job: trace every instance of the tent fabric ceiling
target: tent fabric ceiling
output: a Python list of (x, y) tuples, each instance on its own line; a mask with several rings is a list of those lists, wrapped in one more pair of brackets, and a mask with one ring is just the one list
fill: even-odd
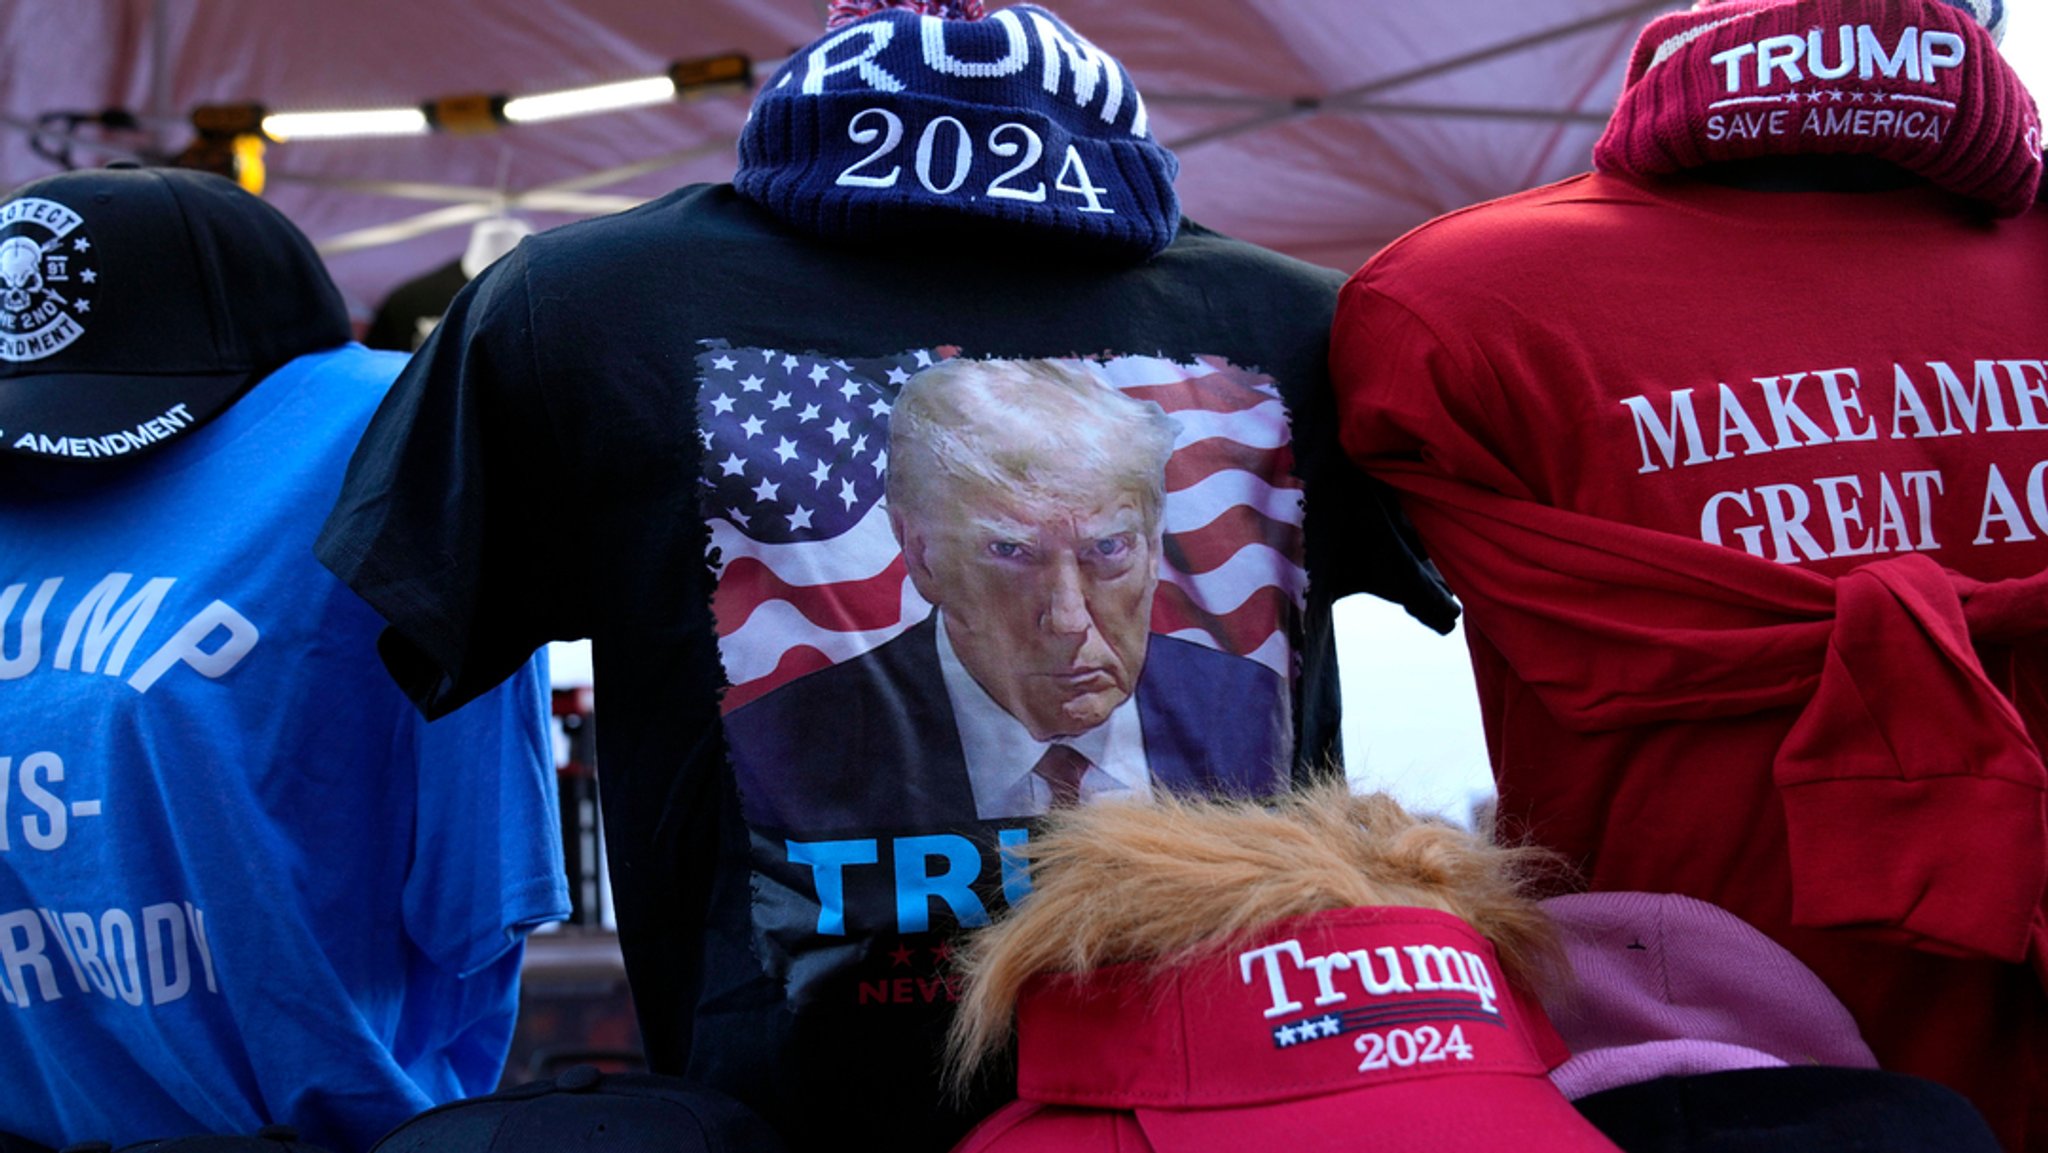
[[(1611, 106), (1635, 32), (1672, 0), (1050, 0), (1046, 5), (1125, 64), (1146, 97), (1155, 133), (1182, 157), (1181, 197), (1188, 215), (1216, 229), (1334, 268), (1351, 269), (1388, 241), (1433, 215), (1581, 171)], [(465, 92), (532, 93), (660, 73), (673, 60), (736, 51), (755, 59), (759, 75), (822, 32), (824, 0), (533, 0), (514, 6), (435, 0), (318, 4), (307, 0), (9, 0), (0, 6), (0, 181), (7, 188), (58, 169), (30, 148), (26, 128), (47, 113), (120, 107), (142, 114), (169, 148), (184, 142), (184, 118), (197, 104), (256, 101), (276, 112), (398, 106)], [(366, 316), (393, 286), (460, 253), (472, 223), (504, 202), (538, 228), (617, 208), (687, 183), (730, 179), (746, 99), (728, 93), (690, 102), (509, 128), (493, 135), (292, 142), (269, 149), (270, 199), (321, 245), (353, 308)], [(103, 137), (88, 127), (76, 133), (78, 163), (94, 164), (136, 137)]]

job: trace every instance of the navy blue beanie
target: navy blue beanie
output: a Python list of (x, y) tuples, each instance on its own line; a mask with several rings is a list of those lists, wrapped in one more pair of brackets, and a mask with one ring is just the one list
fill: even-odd
[(740, 138), (737, 189), (787, 223), (815, 236), (852, 240), (913, 234), (936, 225), (1006, 226), (1143, 259), (1167, 247), (1178, 229), (1177, 159), (1151, 136), (1143, 101), (1123, 66), (1040, 7), (1020, 5), (977, 19), (946, 19), (892, 6), (845, 24), (793, 55), (762, 89)]

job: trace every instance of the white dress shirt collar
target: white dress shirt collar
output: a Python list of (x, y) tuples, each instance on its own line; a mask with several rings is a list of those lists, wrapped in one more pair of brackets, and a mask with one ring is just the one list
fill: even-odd
[[(938, 655), (942, 677), (955, 719), (979, 817), (984, 820), (1043, 814), (1051, 806), (1051, 788), (1031, 771), (1051, 743), (1038, 740), (979, 685), (960, 660), (947, 635), (943, 614), (935, 610)], [(1151, 780), (1143, 744), (1142, 724), (1134, 695), (1121, 703), (1100, 726), (1057, 742), (1072, 746), (1092, 763), (1080, 784), (1083, 803), (1102, 797), (1149, 801)]]

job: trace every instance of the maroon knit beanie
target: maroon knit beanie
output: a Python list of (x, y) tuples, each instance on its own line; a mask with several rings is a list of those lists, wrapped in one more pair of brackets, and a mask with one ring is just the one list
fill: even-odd
[(2033, 99), (1970, 7), (1929, 0), (1711, 0), (1697, 8), (1655, 19), (1638, 39), (1618, 107), (1593, 155), (1601, 171), (1641, 176), (1666, 175), (1721, 161), (1785, 155), (1859, 154), (1885, 159), (2006, 216), (2030, 207), (2042, 178), (2041, 125)]

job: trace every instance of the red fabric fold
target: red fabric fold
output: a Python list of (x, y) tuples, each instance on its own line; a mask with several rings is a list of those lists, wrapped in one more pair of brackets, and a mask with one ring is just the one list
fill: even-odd
[[(1381, 461), (1376, 472), (1404, 494), (1406, 508), (1481, 631), (1565, 727), (1582, 733), (1796, 707), (1800, 712), (1772, 767), (1788, 825), (1795, 925), (1864, 933), (1938, 954), (2022, 962), (2048, 941), (2048, 771), (2020, 712), (1986, 673), (1974, 642), (2011, 646), (2016, 692), (2042, 693), (2041, 639), (2048, 630), (2048, 574), (1996, 583), (1973, 582), (1915, 553), (1871, 562), (1836, 580), (1736, 550), (1516, 499), (1427, 472), (1422, 466)], [(1972, 830), (1968, 837), (1914, 835), (1916, 830)]]

